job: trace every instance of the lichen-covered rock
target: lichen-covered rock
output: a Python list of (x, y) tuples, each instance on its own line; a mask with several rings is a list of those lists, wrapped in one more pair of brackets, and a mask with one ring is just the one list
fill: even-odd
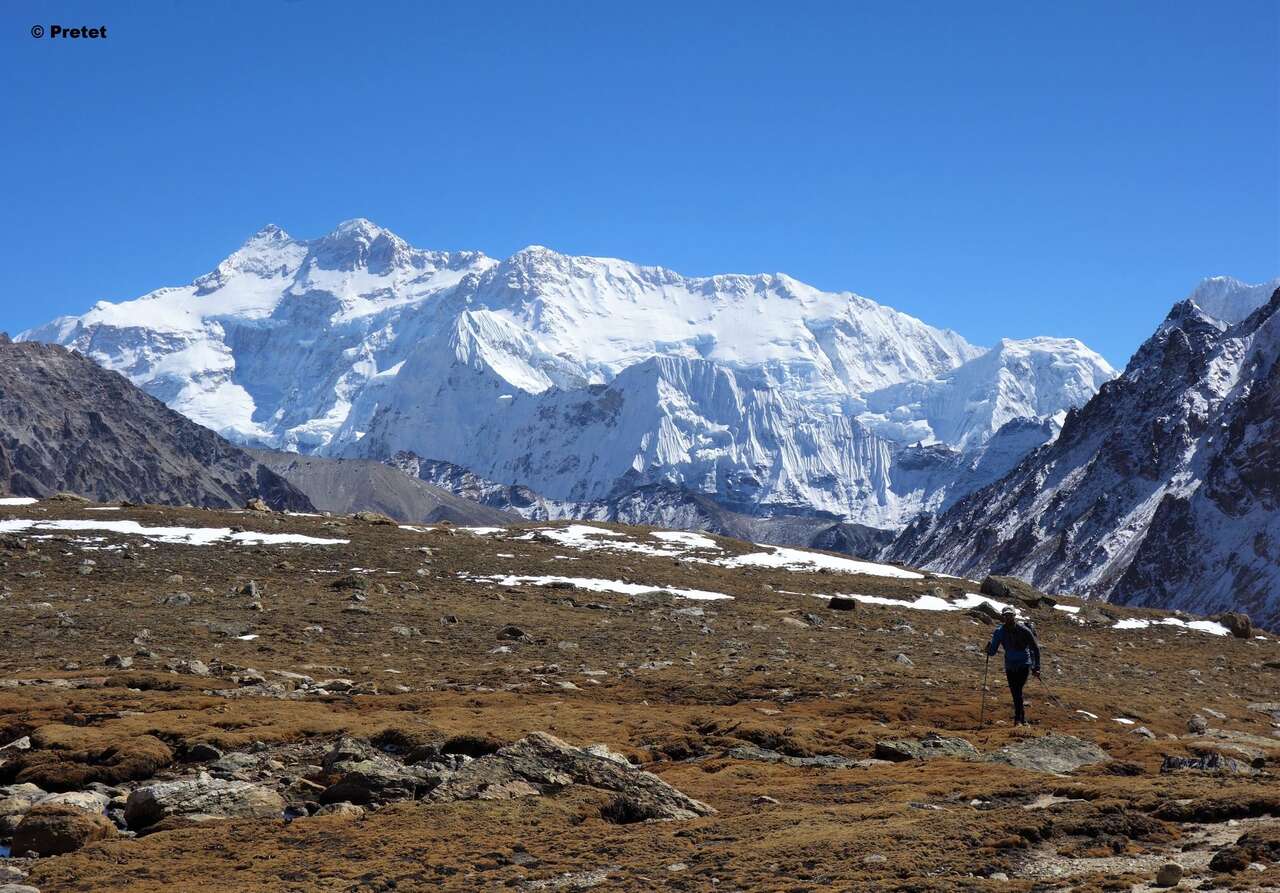
[(125, 819), (129, 827), (135, 830), (155, 823), (169, 816), (181, 816), (205, 818), (236, 817), (279, 817), (286, 806), (283, 798), (276, 792), (252, 783), (217, 779), (203, 773), (195, 777), (141, 787), (130, 794), (125, 807)]
[(434, 802), (479, 799), (504, 799), (548, 793), (575, 783), (613, 792), (619, 795), (605, 810), (605, 819), (623, 824), (639, 821), (685, 819), (714, 814), (713, 808), (684, 794), (655, 775), (572, 745), (546, 733), (536, 732), (488, 756), (474, 760), (454, 773), (429, 795)]
[(24, 815), (32, 809), (37, 802), (46, 796), (46, 792), (37, 786), (29, 783), (0, 787), (0, 838), (10, 836)]
[(993, 762), (1003, 763), (1019, 768), (1035, 771), (1062, 774), (1068, 773), (1082, 766), (1110, 759), (1109, 755), (1098, 745), (1070, 735), (1052, 733), (1044, 736), (1018, 742), (995, 751), (987, 758)]
[(440, 783), (442, 775), (432, 767), (407, 766), (388, 756), (366, 741), (345, 737), (338, 740), (324, 759), (324, 768), (336, 780), (320, 794), (320, 801), (328, 805), (345, 802), (363, 806), (375, 802), (417, 798)]
[(35, 852), (42, 856), (58, 855), (75, 851), (92, 842), (114, 837), (118, 834), (116, 827), (105, 816), (88, 812), (75, 806), (64, 804), (35, 805), (22, 819), (13, 833), (12, 850), (17, 853)]
[(937, 758), (976, 759), (979, 755), (978, 750), (969, 742), (963, 738), (942, 736), (931, 732), (922, 739), (905, 739), (880, 741), (876, 743), (875, 758), (897, 762), (918, 759), (924, 760)]

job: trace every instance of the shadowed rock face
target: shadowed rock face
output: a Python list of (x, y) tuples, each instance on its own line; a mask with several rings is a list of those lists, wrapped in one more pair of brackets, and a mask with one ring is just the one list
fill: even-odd
[(1244, 611), (1265, 628), (1280, 622), (1280, 393), (1280, 289), (1263, 305), (1233, 326), (1205, 314), (1192, 300), (1176, 305), (1158, 331), (1136, 352), (1122, 376), (1106, 384), (1083, 408), (1070, 413), (1057, 440), (1033, 452), (1001, 480), (969, 496), (938, 517), (924, 516), (907, 528), (887, 550), (890, 558), (960, 575), (1006, 574), (1019, 577), (1046, 591), (1078, 593), (1118, 603), (1184, 610), (1206, 615), (1228, 610)]
[(40, 498), (65, 490), (103, 502), (122, 500), (155, 504), (186, 504), (214, 508), (240, 507), (256, 496), (275, 509), (309, 510), (312, 503), (287, 481), (217, 435), (174, 412), (115, 372), (106, 371), (82, 356), (59, 347), (32, 343), (15, 343), (0, 340), (0, 491)]

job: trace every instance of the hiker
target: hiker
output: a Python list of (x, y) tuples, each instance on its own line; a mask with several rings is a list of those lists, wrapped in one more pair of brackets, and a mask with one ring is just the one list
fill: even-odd
[(1018, 623), (1015, 611), (1010, 607), (1005, 607), (1001, 612), (1002, 623), (994, 632), (987, 649), (988, 657), (995, 655), (1002, 645), (1005, 652), (1004, 662), (1006, 675), (1013, 700), (1015, 725), (1027, 725), (1023, 696), (1023, 689), (1031, 674), (1040, 676), (1040, 650), (1033, 631), (1026, 624)]

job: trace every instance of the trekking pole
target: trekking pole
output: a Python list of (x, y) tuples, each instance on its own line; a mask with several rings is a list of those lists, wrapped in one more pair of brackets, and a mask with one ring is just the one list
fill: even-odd
[(1040, 680), (1050, 701), (1063, 710), (1069, 711), (1072, 709), (1063, 702), (1054, 694), (1041, 675), (1035, 677)]
[(980, 724), (980, 728), (984, 727), (985, 711), (985, 701), (987, 689), (987, 681), (989, 668), (990, 656), (988, 653), (984, 666), (984, 672), (981, 691)]

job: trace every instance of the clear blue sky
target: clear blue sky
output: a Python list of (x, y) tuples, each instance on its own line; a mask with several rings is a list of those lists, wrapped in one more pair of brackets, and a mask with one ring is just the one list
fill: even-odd
[[(981, 342), (1043, 334), (1080, 337), (1118, 365), (1201, 276), (1226, 272), (1254, 282), (1280, 273), (1280, 5), (1275, 0), (1204, 2), (573, 3), (289, 2), (9, 3), (0, 12), (0, 82), (4, 135), (0, 143), (0, 328), (16, 331), (51, 317), (194, 279), (269, 221), (303, 238), (323, 234), (344, 218), (367, 216), (425, 248), (478, 248), (499, 257), (534, 242), (567, 252), (619, 256), (688, 273), (784, 271), (823, 288), (854, 290)], [(34, 40), (29, 28), (56, 23), (108, 26), (102, 42)]]

